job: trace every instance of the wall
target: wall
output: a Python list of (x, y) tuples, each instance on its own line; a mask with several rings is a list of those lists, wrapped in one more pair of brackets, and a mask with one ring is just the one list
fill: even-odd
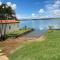
[(2, 32), (3, 36), (4, 34), (5, 25), (6, 25), (6, 33), (12, 32), (18, 30), (19, 30), (19, 23), (12, 23), (10, 24), (2, 24), (4, 25), (0, 24), (0, 36)]

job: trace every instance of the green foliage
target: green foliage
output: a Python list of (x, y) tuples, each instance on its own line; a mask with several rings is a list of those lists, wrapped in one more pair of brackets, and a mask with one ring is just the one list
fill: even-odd
[(50, 31), (53, 27), (52, 26), (48, 26), (49, 28)]
[(9, 38), (9, 37), (12, 38), (10, 37), (15, 38), (17, 36), (21, 35), (25, 33), (30, 30), (32, 29), (23, 29), (21, 30), (20, 30), (12, 32), (6, 34), (6, 37)]
[(49, 33), (53, 32), (52, 28), (53, 30), (53, 26), (49, 26), (49, 30), (48, 31)]
[[(15, 19), (16, 17), (14, 17), (15, 16), (15, 11), (11, 8), (11, 6), (7, 6), (7, 4), (2, 4), (2, 5), (0, 5), (0, 18), (1, 20), (4, 20), (8, 18), (8, 19)], [(13, 15), (14, 15), (14, 16)]]
[(53, 32), (53, 30), (48, 30), (49, 33)]

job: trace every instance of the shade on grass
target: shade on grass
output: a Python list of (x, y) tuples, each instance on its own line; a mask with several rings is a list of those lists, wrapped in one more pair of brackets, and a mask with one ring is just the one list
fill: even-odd
[(9, 54), (9, 59), (12, 60), (60, 60), (60, 31), (58, 29), (57, 31), (49, 32), (51, 33), (48, 32), (44, 35), (48, 38), (44, 41), (40, 42), (38, 42), (26, 43), (24, 47), (21, 48), (14, 53), (10, 55)]

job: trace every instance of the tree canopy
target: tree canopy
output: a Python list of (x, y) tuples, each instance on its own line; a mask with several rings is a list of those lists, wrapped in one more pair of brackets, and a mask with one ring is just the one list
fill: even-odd
[(13, 10), (11, 6), (9, 6), (6, 4), (1, 4), (0, 7), (0, 20), (11, 19), (16, 19), (16, 15), (14, 10)]

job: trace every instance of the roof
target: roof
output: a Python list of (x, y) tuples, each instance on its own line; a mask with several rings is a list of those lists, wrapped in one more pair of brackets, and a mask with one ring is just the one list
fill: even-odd
[(2, 23), (6, 24), (4, 23), (17, 23), (17, 21), (15, 20), (0, 20), (0, 24)]

